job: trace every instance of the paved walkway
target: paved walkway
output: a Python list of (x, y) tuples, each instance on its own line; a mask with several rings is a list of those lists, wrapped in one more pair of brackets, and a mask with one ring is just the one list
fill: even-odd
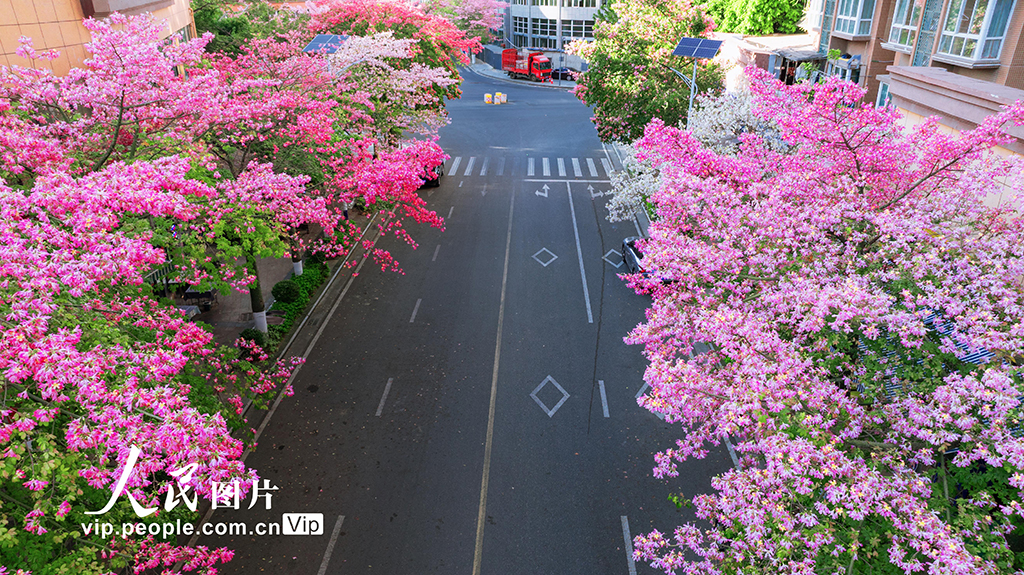
[[(233, 345), (239, 334), (245, 329), (255, 327), (252, 313), (250, 297), (248, 291), (239, 291), (233, 290), (226, 294), (217, 294), (217, 300), (210, 309), (194, 316), (192, 321), (199, 321), (212, 325), (215, 341), (222, 345)], [(260, 283), (265, 305), (269, 309), (274, 301), (271, 291), (278, 282), (292, 277), (293, 265), (290, 256), (281, 258), (263, 258), (258, 261)], [(361, 229), (365, 228), (370, 219), (367, 215), (357, 210), (350, 210), (351, 221)], [(332, 273), (340, 263), (341, 259), (328, 261), (328, 265)], [(268, 314), (268, 324), (280, 323), (281, 319)], [(178, 297), (175, 302), (180, 305), (187, 304)]]

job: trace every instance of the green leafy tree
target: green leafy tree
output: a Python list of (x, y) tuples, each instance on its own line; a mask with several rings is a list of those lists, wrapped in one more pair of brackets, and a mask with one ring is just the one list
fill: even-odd
[(805, 5), (805, 0), (711, 0), (706, 7), (716, 24), (716, 29), (723, 32), (756, 35), (779, 33), (788, 34), (800, 32), (798, 24), (802, 17)]
[(697, 91), (704, 92), (721, 88), (723, 76), (721, 67), (708, 61), (674, 57), (672, 52), (680, 38), (706, 36), (715, 25), (700, 6), (692, 5), (688, 0), (638, 0), (608, 4), (597, 14), (594, 42), (576, 41), (567, 48), (568, 52), (581, 56), (590, 66), (578, 79), (575, 94), (595, 111), (593, 119), (602, 141), (620, 141), (631, 142), (641, 136), (646, 125), (653, 119), (659, 119), (668, 124), (678, 124), (686, 118), (691, 90), (680, 75), (690, 78), (696, 64)]
[(214, 37), (206, 46), (207, 52), (235, 56), (241, 53), (242, 47), (254, 39), (273, 37), (295, 31), (307, 32), (308, 15), (298, 12), (278, 9), (265, 0), (250, 0), (239, 2), (227, 2), (223, 0), (193, 0), (191, 4), (197, 31), (201, 35), (209, 31)]

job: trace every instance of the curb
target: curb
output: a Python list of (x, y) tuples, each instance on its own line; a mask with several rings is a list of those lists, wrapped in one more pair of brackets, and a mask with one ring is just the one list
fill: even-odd
[[(516, 80), (509, 78), (502, 73), (493, 75), (476, 69), (472, 66), (467, 66), (462, 68), (471, 72), (481, 77), (516, 85), (533, 87), (538, 88), (554, 89), (566, 91), (570, 91), (574, 89), (576, 85), (570, 86), (561, 86), (543, 83), (539, 83), (530, 81)], [(495, 69), (491, 69), (499, 72)]]
[[(344, 269), (347, 261), (362, 247), (363, 252), (358, 266), (349, 274), (347, 284), (335, 298), (330, 310), (321, 322), (311, 324), (308, 329), (319, 328), (302, 356), (305, 360), (327, 323), (337, 308), (352, 282), (369, 255), (369, 250), (361, 242), (376, 220), (377, 214), (374, 214), (367, 222), (359, 238), (335, 269), (327, 283), (321, 287), (317, 299), (308, 307), (301, 323), (292, 330), (292, 336), (286, 344), (279, 348), (275, 359), (283, 358), (290, 349), (296, 338), (306, 325), (307, 320), (316, 312), (318, 307)], [(292, 373), (285, 385), (279, 390), (271, 407), (263, 417), (251, 441), (256, 444), (260, 436), (269, 423), (277, 407), (283, 400), (285, 391), (297, 377), (302, 365), (300, 364)], [(202, 534), (201, 527), (213, 517), (214, 509), (210, 505), (196, 524), (195, 532), (185, 546), (194, 547)], [(244, 462), (254, 449), (248, 446), (239, 459)], [(243, 416), (248, 415), (252, 403), (251, 399), (244, 407)], [(180, 570), (185, 561), (179, 561), (173, 568)], [(374, 245), (379, 237), (379, 235), (371, 240)]]

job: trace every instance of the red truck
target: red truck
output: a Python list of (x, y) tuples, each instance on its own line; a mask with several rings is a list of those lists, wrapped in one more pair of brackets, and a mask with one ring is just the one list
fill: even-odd
[(516, 79), (521, 78), (541, 82), (550, 81), (552, 66), (550, 60), (541, 52), (520, 51), (516, 49), (505, 49), (502, 54), (502, 70), (507, 72), (510, 78)]

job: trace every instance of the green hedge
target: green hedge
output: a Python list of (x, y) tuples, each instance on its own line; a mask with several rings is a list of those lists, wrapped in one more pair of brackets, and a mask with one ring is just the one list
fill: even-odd
[(290, 302), (278, 300), (272, 305), (272, 310), (284, 312), (284, 320), (282, 324), (269, 326), (268, 330), (272, 343), (279, 343), (289, 331), (297, 318), (301, 316), (312, 296), (328, 277), (330, 271), (327, 264), (314, 258), (310, 258), (305, 262), (303, 274), (285, 281), (290, 281), (298, 289), (298, 296), (295, 300)]
[(272, 293), (276, 301), (287, 303), (294, 302), (301, 298), (301, 291), (298, 285), (292, 279), (286, 279), (276, 284), (272, 289)]

